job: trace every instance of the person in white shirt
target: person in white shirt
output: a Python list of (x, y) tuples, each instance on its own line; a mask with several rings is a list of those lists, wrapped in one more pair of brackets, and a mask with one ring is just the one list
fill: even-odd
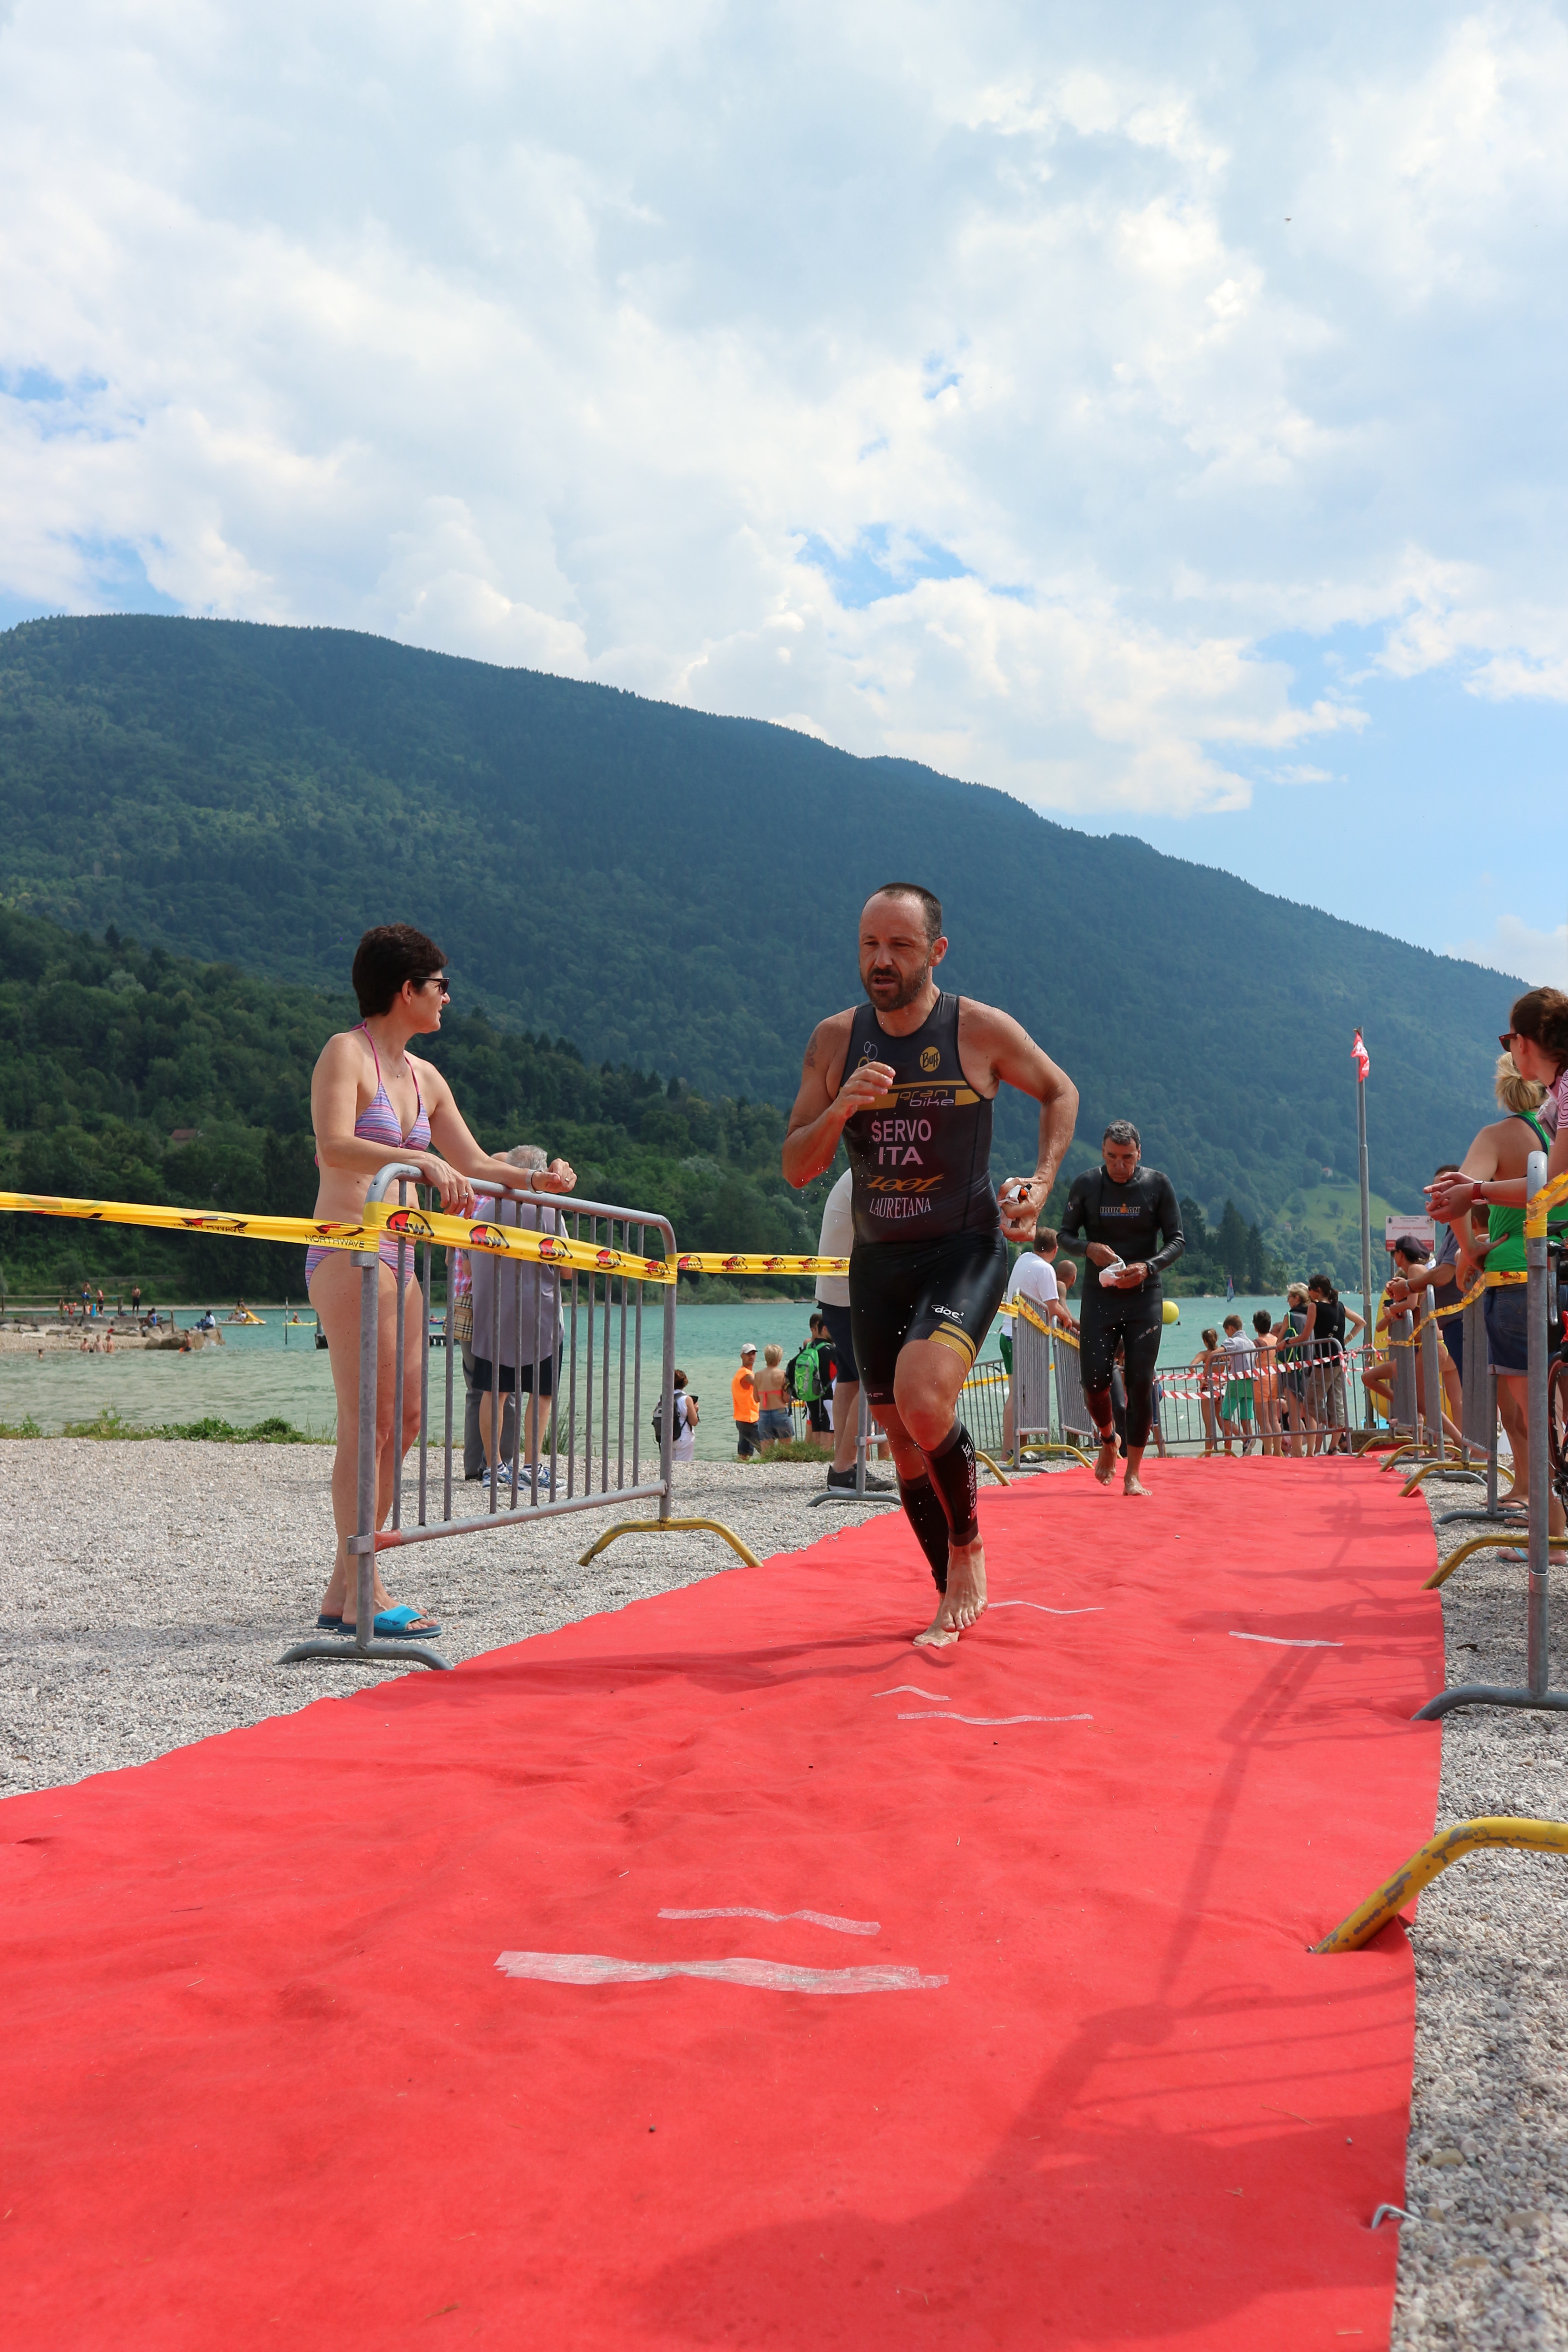
[[(830, 1488), (849, 1489), (855, 1486), (859, 1409), (859, 1376), (853, 1348), (847, 1275), (817, 1275), (816, 1297), (832, 1344), (837, 1372), (832, 1397), (834, 1454), (826, 1482)], [(817, 1254), (825, 1257), (849, 1257), (854, 1240), (851, 1171), (846, 1170), (832, 1188), (825, 1206)], [(891, 1483), (868, 1475), (868, 1490), (892, 1492)]]
[[(1060, 1305), (1058, 1286), (1054, 1265), (1058, 1251), (1058, 1235), (1052, 1228), (1037, 1226), (1032, 1245), (1022, 1250), (1012, 1269), (1004, 1299), (1004, 1307), (1008, 1301), (1024, 1297), (1045, 1322), (1061, 1322), (1070, 1328), (1070, 1318)], [(1014, 1441), (1014, 1405), (1013, 1342), (1010, 1333), (1001, 1333), (998, 1345), (1009, 1380), (1005, 1416), (1004, 1453), (1011, 1453)]]
[(1239, 1435), (1244, 1455), (1252, 1450), (1254, 1418), (1253, 1370), (1256, 1360), (1256, 1346), (1244, 1328), (1241, 1318), (1234, 1313), (1225, 1318), (1221, 1346), (1226, 1357), (1226, 1381), (1221, 1409), (1221, 1427), (1225, 1437), (1224, 1454), (1232, 1455), (1234, 1440)]

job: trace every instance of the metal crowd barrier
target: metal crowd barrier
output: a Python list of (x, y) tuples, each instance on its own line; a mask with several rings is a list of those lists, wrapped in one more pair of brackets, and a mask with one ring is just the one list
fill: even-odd
[[(1352, 1449), (1374, 1418), (1363, 1381), (1372, 1351), (1328, 1342), (1306, 1342), (1294, 1350), (1255, 1352), (1250, 1367), (1237, 1374), (1226, 1361), (1160, 1366), (1155, 1376), (1155, 1420), (1150, 1438), (1162, 1451), (1277, 1448), (1281, 1454), (1342, 1454)], [(1083, 1392), (1077, 1338), (1054, 1323), (1048, 1328), (1021, 1306), (1013, 1316), (1014, 1467), (1026, 1467), (1029, 1454), (1092, 1450), (1100, 1440)], [(1246, 1382), (1251, 1416), (1226, 1415), (1223, 1408), (1233, 1379)], [(1394, 1361), (1405, 1368), (1414, 1419), (1414, 1368), (1408, 1348)], [(1113, 1377), (1113, 1403), (1121, 1401), (1116, 1384)]]
[[(443, 1669), (450, 1663), (426, 1644), (374, 1637), (374, 1579), (376, 1552), (642, 1500), (657, 1501), (658, 1514), (602, 1530), (581, 1564), (624, 1533), (706, 1528), (719, 1535), (751, 1566), (755, 1557), (717, 1520), (671, 1517), (676, 1286), (657, 1282), (660, 1298), (659, 1434), (656, 1449), (644, 1444), (643, 1328), (647, 1282), (611, 1265), (603, 1272), (498, 1256), (489, 1331), (475, 1331), (473, 1352), (491, 1363), (491, 1470), (486, 1504), (479, 1513), (454, 1513), (453, 1459), (463, 1444), (462, 1403), (455, 1405), (460, 1349), (454, 1335), (454, 1286), (447, 1282), (435, 1479), (430, 1474), (431, 1244), (426, 1239), (417, 1286), (419, 1375), (415, 1522), (405, 1525), (401, 1412), (405, 1385), (412, 1240), (397, 1235), (393, 1443), (398, 1456), (388, 1528), (378, 1526), (376, 1466), (377, 1395), (383, 1299), (378, 1253), (356, 1251), (352, 1261), (361, 1270), (356, 1532), (347, 1547), (358, 1568), (356, 1625), (352, 1633), (314, 1635), (288, 1648), (282, 1661), (395, 1659)], [(605, 1252), (675, 1259), (674, 1231), (663, 1216), (519, 1185), (501, 1194), (486, 1186), (483, 1197), (517, 1204), (517, 1224)], [(532, 1411), (518, 1397), (509, 1463), (498, 1463), (503, 1429), (500, 1372), (509, 1356), (517, 1379), (531, 1371)], [(419, 1170), (394, 1162), (372, 1180), (366, 1203), (384, 1202), (395, 1187), (399, 1208), (418, 1204)], [(502, 1269), (518, 1269), (516, 1307), (509, 1331), (501, 1328)], [(545, 1368), (551, 1370), (547, 1431), (542, 1390)], [(503, 1509), (499, 1496), (504, 1476), (513, 1500)], [(531, 1287), (531, 1315), (524, 1315), (525, 1289)], [(650, 1233), (664, 1244), (650, 1254)]]

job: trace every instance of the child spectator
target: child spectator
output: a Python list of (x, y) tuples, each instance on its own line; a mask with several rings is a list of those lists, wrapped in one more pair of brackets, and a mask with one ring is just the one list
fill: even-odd
[(1277, 1456), (1282, 1452), (1279, 1432), (1279, 1378), (1272, 1319), (1268, 1310), (1260, 1308), (1253, 1316), (1254, 1342), (1253, 1391), (1255, 1418), (1263, 1454)]
[(1205, 1459), (1214, 1456), (1217, 1450), (1217, 1402), (1223, 1388), (1227, 1360), (1220, 1347), (1218, 1332), (1210, 1327), (1202, 1330), (1203, 1350), (1192, 1360), (1189, 1369), (1197, 1374), (1198, 1389), (1205, 1436)]
[(754, 1397), (758, 1411), (758, 1432), (761, 1454), (768, 1459), (779, 1444), (793, 1442), (794, 1425), (786, 1398), (782, 1345), (770, 1342), (764, 1347), (763, 1366), (753, 1370)]
[(1240, 1437), (1243, 1455), (1251, 1453), (1254, 1409), (1252, 1381), (1255, 1350), (1244, 1329), (1241, 1317), (1234, 1313), (1224, 1318), (1224, 1337), (1220, 1346), (1227, 1360), (1220, 1423), (1225, 1435), (1225, 1454), (1233, 1455), (1233, 1440)]

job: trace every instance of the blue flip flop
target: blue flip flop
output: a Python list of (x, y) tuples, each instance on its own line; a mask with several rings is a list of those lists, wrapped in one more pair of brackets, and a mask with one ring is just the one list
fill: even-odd
[[(373, 1635), (377, 1638), (425, 1640), (437, 1637), (442, 1630), (439, 1624), (424, 1621), (424, 1612), (411, 1605), (404, 1604), (377, 1614), (373, 1622)], [(344, 1632), (353, 1632), (352, 1628), (344, 1627)]]

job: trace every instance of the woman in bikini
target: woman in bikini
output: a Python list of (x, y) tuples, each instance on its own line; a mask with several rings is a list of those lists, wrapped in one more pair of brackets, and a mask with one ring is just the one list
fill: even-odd
[[(462, 1120), (447, 1081), (432, 1064), (406, 1053), (411, 1038), (438, 1032), (447, 992), (442, 950), (415, 928), (397, 923), (367, 930), (358, 946), (351, 976), (363, 1017), (357, 1028), (329, 1039), (312, 1074), (311, 1106), (321, 1180), (314, 1216), (319, 1223), (357, 1223), (372, 1178), (391, 1160), (415, 1164), (445, 1213), (461, 1215), (472, 1210), (477, 1188), (506, 1187), (517, 1181), (517, 1167), (482, 1152)], [(357, 1576), (351, 1576), (346, 1544), (356, 1528), (361, 1276), (351, 1253), (312, 1246), (306, 1255), (307, 1287), (328, 1344), (336, 1395), (339, 1435), (331, 1484), (338, 1549), (318, 1622), (323, 1630), (353, 1633), (357, 1623)], [(405, 1454), (418, 1431), (422, 1350), (408, 1348), (401, 1415), (395, 1414), (396, 1241), (381, 1243), (377, 1449), (377, 1526), (385, 1523)], [(394, 1607), (376, 1564), (374, 1634), (379, 1637), (428, 1639), (441, 1629), (412, 1606)], [(558, 1160), (533, 1181), (538, 1189), (569, 1192), (576, 1180), (571, 1168)], [(411, 1261), (407, 1269), (407, 1301), (418, 1329), (419, 1295)]]

